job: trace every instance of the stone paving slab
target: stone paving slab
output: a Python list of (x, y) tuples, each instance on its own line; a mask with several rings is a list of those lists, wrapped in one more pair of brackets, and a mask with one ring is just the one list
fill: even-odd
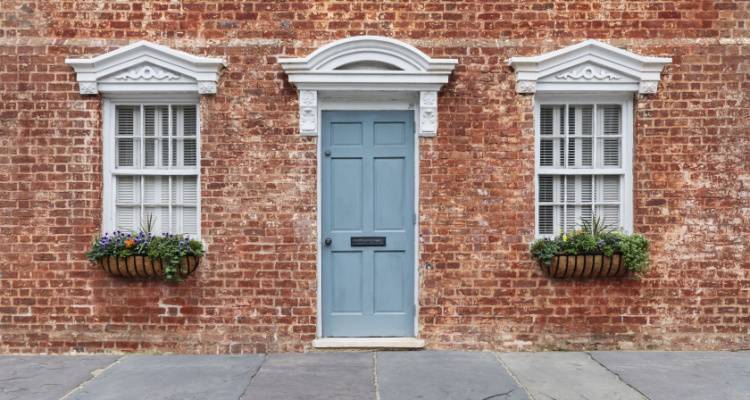
[(251, 378), (263, 362), (264, 356), (260, 355), (244, 356), (207, 356), (173, 355), (155, 356), (136, 355), (125, 357), (93, 380), (87, 383), (69, 396), (65, 400), (200, 400), (238, 400), (250, 382)]
[(623, 380), (636, 387), (652, 400), (750, 400), (750, 352), (744, 352), (593, 352), (592, 356), (611, 371), (619, 375)]
[(270, 354), (241, 400), (346, 400), (350, 399), (365, 400), (375, 400), (373, 361), (375, 353), (365, 352), (344, 352), (339, 353), (277, 354)]
[(623, 382), (615, 375), (608, 371), (586, 353), (575, 352), (559, 352), (557, 353), (503, 353), (497, 354), (513, 374), (530, 393), (535, 400), (546, 400), (550, 399), (561, 400), (602, 399), (613, 400), (641, 400), (645, 399), (640, 393)]
[(99, 369), (105, 368), (115, 362), (119, 358), (115, 356), (2, 356), (0, 360), (0, 400), (57, 400), (79, 385), (92, 377), (92, 372)]
[(451, 352), (447, 351), (422, 351), (418, 352), (377, 352), (377, 381), (381, 400), (415, 400), (419, 399), (442, 400), (477, 400), (490, 399), (494, 400), (519, 399), (528, 399), (523, 388), (519, 387), (492, 353)]

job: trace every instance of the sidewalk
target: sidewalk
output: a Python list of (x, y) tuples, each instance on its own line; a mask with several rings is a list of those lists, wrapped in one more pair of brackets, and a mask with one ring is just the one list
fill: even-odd
[(142, 355), (108, 356), (0, 356), (0, 400), (94, 400), (137, 399), (191, 400), (196, 399), (225, 400), (332, 400), (337, 399), (382, 400), (420, 399), (493, 400), (509, 399), (562, 400), (621, 400), (640, 399), (663, 400), (745, 400), (750, 399), (750, 352), (603, 352), (501, 353), (417, 351), (413, 352), (334, 352), (232, 356), (150, 356)]

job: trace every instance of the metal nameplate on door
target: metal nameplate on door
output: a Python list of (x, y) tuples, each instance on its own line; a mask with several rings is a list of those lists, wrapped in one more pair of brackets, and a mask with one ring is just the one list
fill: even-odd
[(353, 247), (378, 246), (386, 246), (386, 237), (382, 236), (370, 236), (364, 237), (351, 237), (350, 242), (350, 246)]

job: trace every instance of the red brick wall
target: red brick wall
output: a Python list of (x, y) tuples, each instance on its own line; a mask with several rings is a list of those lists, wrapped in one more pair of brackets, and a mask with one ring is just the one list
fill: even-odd
[[(420, 334), (432, 348), (497, 349), (730, 349), (750, 346), (750, 2), (675, 1), (363, 2), (202, 2), (27, 1), (3, 0), (0, 15), (0, 352), (149, 351), (220, 353), (309, 350), (316, 325), (316, 139), (298, 136), (296, 94), (275, 61), (278, 55), (303, 55), (330, 41), (362, 33), (405, 39), (434, 57), (456, 57), (461, 62), (440, 97), (440, 130), (437, 138), (420, 138), (421, 263), (432, 263), (433, 270), (420, 269)], [(532, 97), (515, 94), (513, 73), (504, 60), (515, 55), (534, 55), (588, 38), (600, 39), (642, 54), (674, 57), (656, 94), (636, 99), (635, 227), (652, 239), (653, 269), (641, 280), (554, 282), (544, 277), (526, 252), (533, 237), (533, 148)], [(205, 266), (183, 284), (137, 283), (115, 280), (86, 261), (83, 255), (91, 237), (99, 231), (102, 202), (100, 97), (79, 95), (72, 69), (64, 64), (65, 57), (93, 56), (139, 39), (146, 39), (197, 54), (226, 57), (229, 67), (222, 73), (218, 95), (202, 97), (202, 232), (210, 250)]]

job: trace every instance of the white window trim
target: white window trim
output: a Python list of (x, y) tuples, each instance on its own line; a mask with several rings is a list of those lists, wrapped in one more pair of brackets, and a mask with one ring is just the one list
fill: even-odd
[[(90, 58), (69, 58), (64, 61), (75, 70), (81, 95), (103, 94), (103, 119), (102, 152), (103, 194), (102, 229), (107, 232), (116, 229), (115, 213), (116, 195), (114, 184), (115, 162), (115, 106), (121, 104), (158, 105), (196, 105), (196, 169), (174, 169), (134, 170), (133, 175), (141, 176), (154, 175), (185, 175), (196, 176), (197, 182), (196, 204), (197, 222), (197, 237), (201, 237), (201, 150), (201, 120), (200, 95), (216, 94), (220, 70), (227, 65), (225, 59), (198, 56), (146, 41), (138, 41), (113, 51)], [(129, 174), (120, 170), (119, 175)]]
[[(149, 176), (174, 176), (179, 175), (196, 176), (197, 191), (196, 195), (197, 233), (190, 236), (199, 240), (201, 236), (201, 203), (201, 117), (199, 97), (194, 95), (152, 96), (108, 96), (103, 99), (103, 135), (102, 139), (103, 147), (103, 203), (102, 232), (111, 232), (116, 230), (116, 193), (114, 179), (115, 175)], [(173, 106), (192, 105), (196, 106), (196, 167), (192, 169), (175, 169), (169, 168), (148, 170), (141, 168), (130, 171), (120, 170), (116, 172), (115, 137), (115, 128), (116, 122), (115, 107), (119, 105), (169, 105)]]
[(534, 93), (534, 117), (535, 143), (534, 199), (535, 207), (534, 225), (536, 238), (550, 235), (538, 235), (539, 202), (538, 195), (539, 175), (569, 175), (574, 174), (597, 175), (612, 173), (612, 169), (583, 169), (572, 171), (568, 169), (540, 169), (540, 109), (542, 104), (621, 104), (623, 129), (622, 160), (622, 171), (620, 216), (622, 228), (629, 232), (633, 232), (633, 211), (634, 105), (635, 94), (656, 94), (663, 67), (672, 62), (671, 58), (640, 55), (596, 40), (586, 40), (570, 46), (534, 56), (520, 56), (509, 58), (508, 63), (515, 71), (517, 93)]
[[(535, 157), (534, 192), (535, 214), (534, 222), (535, 230), (535, 236), (539, 238), (557, 236), (558, 232), (548, 235), (542, 235), (538, 233), (539, 203), (539, 175), (618, 175), (623, 176), (621, 183), (621, 194), (620, 217), (622, 229), (627, 232), (633, 232), (633, 172), (634, 144), (633, 93), (609, 94), (598, 93), (586, 94), (548, 94), (538, 94), (534, 97)], [(577, 168), (573, 169), (542, 167), (540, 163), (540, 144), (541, 140), (540, 123), (540, 110), (543, 105), (572, 104), (619, 104), (622, 108), (622, 166), (618, 168)]]

